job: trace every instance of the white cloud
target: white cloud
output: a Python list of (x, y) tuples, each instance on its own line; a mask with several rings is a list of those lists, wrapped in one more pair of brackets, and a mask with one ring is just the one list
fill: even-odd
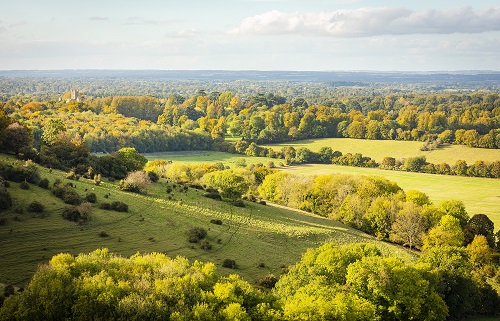
[(243, 19), (238, 27), (228, 31), (233, 34), (287, 34), (318, 35), (340, 37), (361, 37), (379, 35), (430, 34), (475, 33), (500, 30), (500, 7), (494, 7), (481, 10), (474, 10), (470, 7), (465, 7), (446, 10), (414, 10), (401, 7), (384, 7), (382, 8), (365, 8), (316, 13), (287, 13), (279, 11), (271, 11)]

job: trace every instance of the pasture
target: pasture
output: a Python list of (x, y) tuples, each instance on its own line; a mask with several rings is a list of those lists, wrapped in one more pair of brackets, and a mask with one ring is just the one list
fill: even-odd
[[(500, 180), (496, 179), (427, 174), (364, 168), (319, 164), (306, 164), (303, 165), (286, 166), (278, 168), (298, 174), (313, 175), (333, 173), (338, 173), (362, 175), (374, 175), (384, 177), (395, 182), (405, 190), (418, 190), (427, 194), (433, 202), (438, 203), (445, 200), (458, 199), (463, 201), (470, 216), (481, 213), (488, 215), (498, 229), (500, 228)], [(196, 164), (206, 162), (221, 162), (233, 168), (237, 159), (243, 157), (247, 160), (247, 164), (256, 163), (264, 163), (268, 160), (273, 160), (276, 165), (281, 160), (258, 157), (250, 157), (217, 152), (206, 151), (199, 155), (193, 152), (150, 154), (146, 155), (148, 159), (166, 159), (189, 164)], [(415, 143), (413, 142), (401, 142), (405, 143)]]
[[(328, 241), (339, 243), (374, 242), (386, 252), (408, 259), (413, 255), (406, 250), (396, 246), (381, 242), (372, 237), (331, 220), (288, 208), (247, 202), (244, 209), (203, 197), (203, 191), (191, 188), (185, 191), (182, 186), (176, 185), (169, 200), (166, 191), (167, 181), (162, 180), (149, 188), (147, 196), (117, 190), (116, 184), (106, 181), (100, 186), (95, 186), (93, 181), (82, 178), (78, 181), (71, 181), (80, 195), (85, 195), (85, 190), (97, 193), (98, 203), (104, 202), (121, 201), (129, 204), (129, 213), (102, 210), (95, 206), (89, 222), (79, 224), (65, 220), (60, 216), (66, 204), (52, 195), (50, 191), (31, 184), (29, 190), (21, 190), (18, 183), (12, 183), (8, 190), (14, 198), (14, 207), (0, 214), (8, 222), (0, 227), (0, 279), (2, 283), (24, 286), (39, 264), (46, 262), (54, 255), (63, 252), (77, 254), (105, 247), (120, 255), (129, 256), (135, 253), (161, 252), (173, 257), (180, 255), (186, 257), (191, 261), (197, 260), (215, 262), (220, 274), (238, 273), (251, 282), (262, 276), (269, 274), (279, 275), (284, 268), (298, 261), (307, 248), (316, 247)], [(208, 232), (207, 239), (213, 247), (209, 250), (200, 249), (200, 244), (189, 243), (187, 231), (193, 227), (204, 227)], [(45, 212), (41, 217), (28, 212), (25, 207), (35, 199), (45, 205)], [(49, 179), (52, 184), (57, 177), (66, 182), (65, 173), (54, 171), (50, 173), (45, 169), (41, 169), (41, 176)], [(237, 270), (220, 267), (226, 258), (236, 260)], [(222, 225), (211, 224), (212, 219), (222, 220)], [(110, 236), (100, 237), (100, 232), (105, 232)]]
[(331, 147), (334, 151), (337, 150), (344, 154), (349, 153), (360, 153), (373, 159), (379, 163), (387, 156), (393, 157), (399, 159), (417, 156), (426, 156), (427, 161), (431, 163), (438, 164), (445, 162), (451, 165), (455, 164), (457, 160), (464, 160), (469, 164), (473, 164), (476, 160), (491, 161), (500, 160), (500, 149), (491, 149), (473, 148), (461, 145), (447, 145), (432, 151), (420, 151), (425, 142), (413, 141), (375, 140), (369, 140), (345, 138), (325, 138), (323, 139), (313, 139), (282, 143), (278, 144), (270, 144), (262, 145), (278, 150), (286, 146), (292, 146), (296, 149), (302, 147), (306, 147), (313, 151), (317, 152), (323, 147)]
[(457, 199), (463, 201), (470, 216), (481, 213), (487, 215), (494, 223), (498, 230), (500, 227), (500, 180), (496, 179), (429, 174), (366, 168), (351, 167), (335, 165), (327, 165), (316, 164), (312, 165), (287, 166), (285, 170), (292, 173), (304, 175), (312, 175), (336, 173), (364, 175), (374, 175), (383, 177), (398, 184), (404, 191), (413, 190), (418, 190), (423, 192), (428, 195), (432, 202), (437, 203), (451, 199)]

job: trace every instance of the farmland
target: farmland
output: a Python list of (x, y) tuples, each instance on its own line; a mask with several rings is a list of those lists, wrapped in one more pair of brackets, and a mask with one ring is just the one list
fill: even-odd
[(323, 139), (312, 139), (276, 144), (263, 145), (278, 150), (286, 146), (292, 146), (296, 149), (302, 147), (304, 147), (316, 152), (326, 146), (344, 153), (360, 153), (371, 158), (380, 163), (384, 157), (390, 156), (398, 159), (419, 156), (425, 156), (428, 162), (438, 164), (444, 162), (452, 165), (458, 160), (464, 160), (469, 164), (473, 164), (476, 160), (491, 161), (500, 160), (500, 149), (491, 149), (473, 148), (461, 145), (446, 145), (440, 148), (430, 151), (421, 151), (420, 148), (425, 143), (417, 141), (377, 140), (354, 139), (348, 138), (327, 138)]

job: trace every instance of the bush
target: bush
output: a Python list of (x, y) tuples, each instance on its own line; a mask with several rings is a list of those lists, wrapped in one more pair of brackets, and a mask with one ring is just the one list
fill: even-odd
[(205, 238), (207, 235), (207, 230), (201, 227), (193, 227), (195, 228), (191, 228), (188, 232), (188, 241), (191, 243), (196, 243), (201, 240)]
[(204, 197), (210, 198), (216, 200), (221, 201), (222, 199), (221, 195), (216, 191), (214, 192), (208, 192), (203, 194)]
[(49, 180), (46, 178), (41, 179), (38, 183), (38, 186), (45, 189), (48, 189), (49, 185)]
[(126, 203), (119, 201), (115, 201), (111, 203), (111, 209), (118, 212), (128, 212), (128, 206)]
[(210, 223), (218, 225), (222, 225), (222, 220), (218, 219), (212, 219), (210, 222)]
[(80, 213), (77, 207), (78, 206), (70, 206), (72, 207), (67, 207), (63, 209), (62, 217), (67, 220), (75, 222), (79, 221), (81, 217)]
[(207, 251), (211, 249), (212, 249), (212, 245), (205, 239), (203, 239), (200, 244), (200, 248)]
[(128, 212), (128, 205), (125, 203), (119, 201), (115, 201), (111, 203), (104, 202), (99, 205), (100, 210), (101, 209), (108, 210), (113, 210), (119, 212)]
[(157, 173), (153, 172), (147, 172), (147, 174), (151, 182), (155, 183), (156, 182), (159, 180), (159, 175)]
[(109, 237), (109, 234), (107, 232), (103, 231), (99, 232), (99, 237)]
[(0, 188), (0, 210), (7, 209), (11, 207), (12, 205), (12, 200), (11, 196), (8, 191), (4, 188)]
[(27, 181), (22, 181), (20, 184), (20, 188), (24, 190), (28, 190), (30, 187)]
[(44, 210), (44, 205), (41, 203), (37, 201), (33, 201), (33, 202), (29, 204), (27, 210), (29, 211), (27, 212), (38, 213), (42, 213)]
[(67, 189), (62, 199), (66, 204), (75, 205), (79, 205), (82, 203), (82, 199), (80, 195), (75, 191), (70, 189)]
[(85, 201), (86, 201), (90, 203), (97, 203), (97, 197), (95, 193), (90, 193), (85, 196)]
[(237, 200), (235, 200), (231, 202), (232, 205), (238, 207), (245, 207), (245, 205), (243, 201), (244, 200), (239, 199)]
[(228, 268), (234, 269), (236, 268), (236, 264), (235, 260), (229, 259), (225, 259), (222, 264), (223, 267)]
[(76, 174), (74, 169), (70, 170), (66, 176), (66, 179), (77, 180), (79, 180), (80, 176), (81, 175)]
[(258, 285), (265, 288), (270, 289), (274, 288), (274, 287), (278, 280), (273, 274), (269, 274), (258, 279), (257, 282)]
[(113, 209), (111, 207), (111, 203), (104, 202), (100, 204), (99, 207), (101, 209), (105, 210), (109, 210)]
[(119, 187), (123, 190), (137, 193), (141, 193), (146, 192), (147, 187), (151, 184), (151, 180), (149, 176), (146, 172), (142, 171), (136, 171), (128, 174), (126, 178), (120, 182)]

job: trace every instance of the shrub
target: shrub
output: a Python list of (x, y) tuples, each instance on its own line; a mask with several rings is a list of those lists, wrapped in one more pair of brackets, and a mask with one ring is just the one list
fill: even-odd
[(63, 218), (67, 220), (76, 222), (89, 220), (93, 210), (92, 205), (86, 202), (78, 206), (75, 206), (67, 207), (63, 209), (63, 215), (62, 213)]
[(66, 179), (77, 180), (79, 180), (80, 176), (76, 174), (74, 169), (71, 169), (66, 176)]
[(38, 183), (38, 186), (45, 189), (48, 189), (49, 185), (49, 180), (46, 178), (41, 179)]
[(66, 204), (75, 205), (79, 205), (82, 203), (82, 199), (80, 195), (75, 191), (70, 189), (67, 189), (62, 199)]
[(123, 190), (138, 193), (142, 193), (146, 191), (146, 189), (151, 183), (149, 176), (146, 172), (142, 171), (136, 171), (128, 174), (126, 178), (120, 182), (119, 187)]
[(196, 243), (201, 240), (205, 238), (207, 235), (207, 230), (201, 227), (192, 227), (188, 232), (188, 241), (191, 243)]
[(205, 239), (203, 239), (200, 244), (200, 248), (207, 251), (211, 249), (212, 249), (212, 244), (211, 244)]
[(111, 203), (111, 209), (118, 212), (128, 212), (128, 206), (126, 203), (119, 201), (115, 201)]
[(20, 184), (20, 188), (26, 190), (28, 190), (30, 187), (27, 181), (22, 181)]
[(27, 209), (29, 212), (36, 213), (42, 213), (44, 210), (44, 205), (41, 203), (37, 201), (33, 201), (33, 202), (29, 204)]
[(159, 180), (159, 176), (156, 172), (152, 172), (151, 171), (147, 172), (147, 174), (151, 182), (155, 183), (156, 182)]
[(67, 220), (75, 222), (79, 221), (81, 216), (77, 206), (70, 206), (72, 207), (67, 207), (63, 209), (62, 217)]
[(109, 234), (107, 232), (103, 231), (99, 232), (99, 237), (109, 237)]
[(265, 200), (260, 200), (258, 203), (261, 205), (266, 205), (267, 204)]
[(274, 287), (278, 280), (273, 274), (269, 274), (258, 279), (257, 282), (258, 285), (265, 288), (270, 289), (274, 288)]
[(97, 198), (96, 194), (92, 192), (92, 193), (87, 194), (85, 197), (85, 201), (89, 202), (90, 203), (97, 203)]
[(0, 188), (0, 210), (10, 208), (12, 205), (12, 200), (11, 196), (8, 191), (4, 188)]
[(222, 220), (218, 219), (212, 219), (210, 222), (210, 223), (218, 225), (222, 225)]
[(111, 203), (104, 202), (100, 204), (99, 207), (101, 209), (107, 210), (111, 210), (112, 209), (111, 207)]
[(245, 205), (243, 201), (244, 200), (239, 199), (237, 200), (235, 200), (231, 202), (232, 205), (238, 207), (245, 207)]
[(235, 260), (229, 259), (225, 259), (222, 264), (223, 267), (228, 268), (234, 269), (236, 268), (236, 264)]
[(208, 192), (203, 194), (204, 197), (210, 198), (216, 200), (221, 201), (222, 199), (221, 195), (216, 191), (214, 192)]

